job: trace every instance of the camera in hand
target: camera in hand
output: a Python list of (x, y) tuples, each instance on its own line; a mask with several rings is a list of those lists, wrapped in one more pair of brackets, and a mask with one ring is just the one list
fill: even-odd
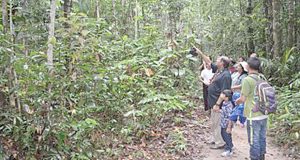
[(198, 53), (197, 53), (195, 48), (191, 48), (189, 52), (189, 54), (191, 54), (193, 56), (198, 56)]

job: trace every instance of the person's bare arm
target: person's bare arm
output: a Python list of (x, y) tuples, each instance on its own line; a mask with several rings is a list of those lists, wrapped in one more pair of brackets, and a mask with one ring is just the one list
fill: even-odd
[(212, 63), (209, 57), (206, 55), (199, 49), (193, 45), (193, 46), (196, 50), (196, 51), (203, 59), (205, 63), (210, 65)]
[(204, 64), (201, 64), (199, 68), (201, 71), (204, 67), (204, 70), (206, 68)]
[(243, 85), (236, 85), (231, 88), (232, 90), (241, 89), (241, 86)]
[(241, 97), (236, 100), (236, 104), (239, 104), (237, 105), (244, 103), (246, 101), (246, 97), (242, 95), (241, 96)]
[(225, 97), (225, 95), (221, 93), (216, 103), (213, 108), (214, 111), (217, 112), (221, 109), (220, 108), (221, 104)]

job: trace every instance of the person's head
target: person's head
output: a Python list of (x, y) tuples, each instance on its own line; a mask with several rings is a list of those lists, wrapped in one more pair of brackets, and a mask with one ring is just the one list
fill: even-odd
[(259, 59), (256, 57), (250, 57), (247, 62), (248, 66), (248, 71), (251, 72), (258, 72), (260, 68), (261, 63)]
[(238, 68), (239, 64), (238, 63), (233, 66), (234, 68), (234, 72), (238, 72), (238, 70), (239, 66)]
[(257, 57), (259, 56), (255, 53), (253, 53), (249, 56), (252, 57)]
[(230, 59), (226, 56), (219, 56), (217, 59), (216, 64), (218, 68), (219, 69), (228, 68), (230, 63)]
[(221, 96), (225, 98), (223, 100), (227, 102), (227, 101), (231, 101), (232, 99), (232, 91), (230, 90), (225, 90), (220, 94), (223, 94), (223, 96)]
[(238, 62), (242, 62), (247, 60), (245, 58), (241, 56), (240, 58), (239, 56)]
[(238, 72), (241, 74), (247, 73), (248, 71), (248, 66), (247, 62), (242, 61), (244, 62), (239, 62), (238, 66), (237, 67)]

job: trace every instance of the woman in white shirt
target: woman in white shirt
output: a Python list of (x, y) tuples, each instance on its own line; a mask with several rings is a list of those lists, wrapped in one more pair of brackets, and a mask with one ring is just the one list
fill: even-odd
[(210, 82), (214, 75), (213, 71), (211, 67), (211, 65), (209, 65), (204, 62), (203, 63), (204, 68), (201, 73), (201, 77), (200, 81), (201, 80), (203, 84), (203, 97), (204, 101), (205, 111), (209, 110), (207, 99), (208, 93), (208, 85), (210, 85)]

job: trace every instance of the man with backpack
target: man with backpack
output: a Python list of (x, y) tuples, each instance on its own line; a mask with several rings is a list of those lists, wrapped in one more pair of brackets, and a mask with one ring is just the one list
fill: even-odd
[(248, 76), (242, 81), (242, 85), (241, 96), (236, 102), (238, 104), (245, 103), (244, 114), (247, 119), (247, 129), (248, 141), (250, 145), (250, 156), (251, 160), (264, 160), (266, 151), (266, 136), (268, 113), (275, 112), (276, 108), (275, 92), (274, 88), (269, 85), (261, 74), (259, 74), (260, 60), (256, 57), (252, 57), (247, 61), (248, 65)]

